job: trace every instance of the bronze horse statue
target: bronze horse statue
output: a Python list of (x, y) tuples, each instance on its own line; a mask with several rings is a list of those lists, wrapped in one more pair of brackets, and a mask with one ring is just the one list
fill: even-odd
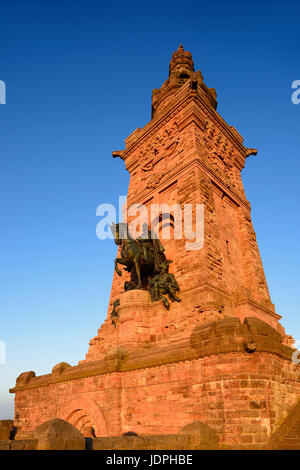
[(122, 272), (119, 268), (118, 263), (126, 266), (126, 270), (131, 273), (131, 279), (130, 283), (125, 283), (125, 290), (132, 288), (142, 289), (143, 288), (147, 288), (150, 277), (154, 276), (159, 270), (158, 265), (165, 260), (164, 248), (154, 233), (148, 229), (148, 224), (143, 224), (144, 232), (138, 239), (132, 238), (126, 223), (121, 222), (116, 224), (112, 223), (110, 226), (112, 232), (114, 236), (116, 245), (121, 246), (121, 257), (115, 259), (114, 266), (118, 275), (121, 276)]

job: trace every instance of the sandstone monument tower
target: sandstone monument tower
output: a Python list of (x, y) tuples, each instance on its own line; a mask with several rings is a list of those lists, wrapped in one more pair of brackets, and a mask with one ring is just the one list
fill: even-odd
[[(92, 433), (98, 437), (121, 436), (129, 431), (142, 435), (174, 435), (192, 423), (199, 422), (210, 427), (219, 437), (221, 445), (246, 447), (266, 445), (275, 433), (297, 412), (300, 395), (300, 368), (292, 362), (293, 339), (285, 333), (271, 300), (251, 219), (251, 209), (244, 192), (241, 176), (247, 157), (257, 152), (244, 146), (242, 137), (234, 127), (227, 124), (217, 112), (216, 91), (205, 84), (201, 72), (195, 70), (191, 54), (180, 46), (172, 56), (169, 68), (169, 78), (152, 95), (152, 118), (144, 128), (135, 130), (125, 141), (125, 150), (113, 152), (113, 156), (121, 158), (130, 174), (127, 205), (142, 204), (148, 208), (166, 203), (175, 207), (202, 205), (204, 221), (203, 239), (199, 243), (199, 249), (187, 249), (187, 238), (174, 236), (176, 212), (167, 219), (172, 236), (165, 240), (161, 234), (166, 220), (162, 211), (156, 222), (156, 232), (164, 249), (164, 260), (173, 262), (167, 269), (179, 285), (178, 299), (166, 306), (160, 296), (155, 300), (147, 286), (135, 286), (129, 274), (119, 265), (123, 275), (114, 274), (107, 318), (90, 343), (86, 358), (73, 367), (63, 362), (54, 366), (51, 373), (37, 377), (33, 371), (21, 374), (11, 392), (15, 393), (15, 422), (20, 436), (25, 436), (48, 419), (61, 418), (74, 425), (85, 435)], [(124, 290), (124, 282), (131, 287)], [(118, 255), (122, 257), (120, 245)]]

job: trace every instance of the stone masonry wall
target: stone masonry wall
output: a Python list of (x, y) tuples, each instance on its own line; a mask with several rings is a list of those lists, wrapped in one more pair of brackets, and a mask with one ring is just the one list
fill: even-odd
[(300, 393), (297, 367), (288, 361), (267, 353), (256, 355), (231, 353), (149, 368), (140, 370), (89, 377), (16, 392), (16, 425), (24, 435), (40, 424), (54, 417), (62, 417), (72, 422), (72, 416), (62, 416), (64, 407), (72, 400), (76, 400), (76, 409), (83, 408), (88, 415), (93, 401), (101, 411), (101, 419), (96, 417), (97, 423), (93, 422), (94, 416), (89, 416), (95, 427), (97, 436), (115, 436), (130, 431), (145, 435), (158, 434), (175, 434), (188, 423), (199, 420), (209, 425), (221, 435), (221, 441), (231, 445), (261, 444), (266, 443), (270, 435), (287, 415)]

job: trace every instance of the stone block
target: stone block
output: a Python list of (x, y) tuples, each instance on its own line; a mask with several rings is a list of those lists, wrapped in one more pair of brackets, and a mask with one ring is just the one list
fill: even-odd
[(14, 427), (14, 423), (13, 420), (4, 420), (0, 421), (0, 440), (9, 440), (13, 438)]
[(13, 440), (15, 441), (11, 441), (11, 450), (25, 450), (25, 446), (26, 440)]
[(80, 438), (76, 439), (70, 439), (66, 441), (66, 450), (85, 450), (86, 446), (86, 442), (84, 438)]
[(52, 375), (56, 377), (61, 375), (66, 370), (71, 367), (68, 363), (64, 362), (60, 362), (52, 368)]
[(28, 384), (36, 375), (34, 371), (28, 371), (30, 372), (25, 372), (19, 375), (17, 379), (16, 380), (16, 385), (19, 386), (23, 386)]
[(24, 451), (25, 450), (35, 450), (37, 449), (37, 445), (38, 441), (35, 439), (26, 439), (25, 441), (24, 439), (25, 445)]
[(214, 449), (219, 447), (220, 438), (216, 431), (206, 424), (202, 422), (198, 421), (194, 421), (185, 426), (180, 430), (180, 434), (188, 435), (192, 436), (193, 443), (200, 449)]
[(41, 438), (37, 440), (37, 445), (36, 450), (66, 450), (67, 445), (67, 441), (64, 439), (60, 437), (53, 438), (47, 437), (49, 438)]
[(36, 428), (32, 433), (32, 437), (37, 440), (37, 450), (67, 450), (69, 447), (69, 450), (78, 450), (85, 449), (85, 439), (77, 428), (76, 428), (68, 422), (61, 419), (55, 418), (44, 423)]
[(10, 450), (11, 448), (11, 442), (13, 441), (9, 440), (0, 440), (0, 451), (6, 450)]

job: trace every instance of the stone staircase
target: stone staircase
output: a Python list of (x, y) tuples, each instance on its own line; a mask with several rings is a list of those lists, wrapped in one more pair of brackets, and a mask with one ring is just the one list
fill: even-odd
[(274, 450), (300, 450), (300, 400), (293, 408), (285, 420), (279, 428), (274, 434), (271, 438), (268, 444), (267, 448)]
[(292, 427), (288, 430), (287, 431), (283, 439), (280, 443), (280, 449), (283, 450), (300, 450), (300, 418), (298, 418), (298, 419)]

